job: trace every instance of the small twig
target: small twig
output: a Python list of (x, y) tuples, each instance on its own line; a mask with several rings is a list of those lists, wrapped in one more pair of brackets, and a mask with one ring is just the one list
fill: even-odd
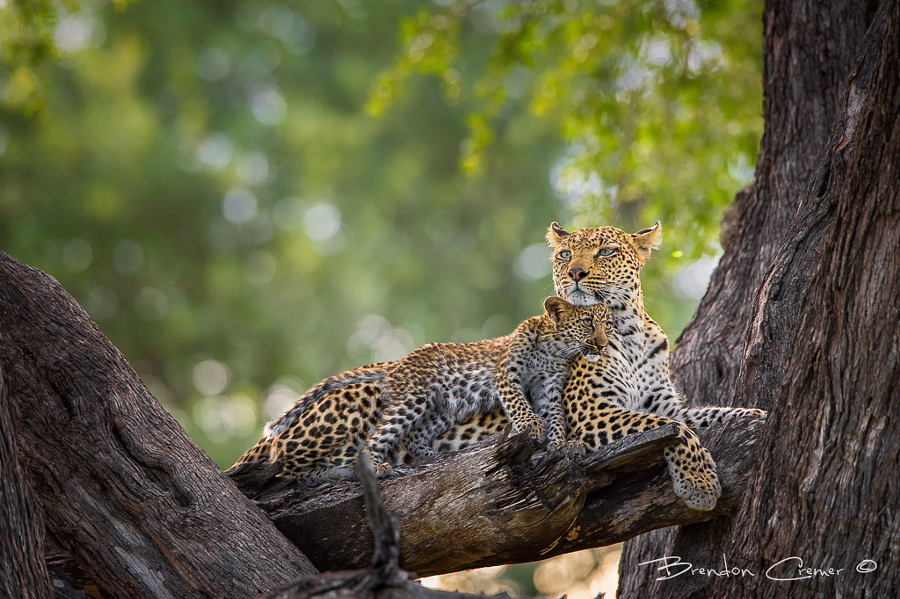
[(378, 488), (377, 481), (371, 456), (368, 450), (364, 449), (360, 452), (357, 462), (357, 470), (362, 486), (366, 510), (374, 538), (374, 553), (372, 567), (379, 575), (383, 582), (389, 582), (395, 583), (406, 579), (406, 574), (399, 569), (399, 526), (396, 518), (385, 510), (382, 498)]

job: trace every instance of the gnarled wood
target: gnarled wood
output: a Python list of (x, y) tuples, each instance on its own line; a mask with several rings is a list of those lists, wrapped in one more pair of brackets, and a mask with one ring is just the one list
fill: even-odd
[[(900, 585), (900, 521), (892, 507), (899, 504), (900, 430), (900, 209), (900, 2), (885, 1), (868, 30), (843, 90), (831, 139), (756, 303), (739, 386), (740, 394), (772, 394), (771, 426), (761, 443), (761, 457), (750, 473), (754, 492), (748, 493), (736, 517), (742, 524), (725, 537), (723, 552), (757, 569), (796, 554), (815, 568), (844, 568), (843, 576), (815, 577), (801, 590), (754, 580), (741, 589), (713, 583), (702, 594), (707, 597), (800, 597), (852, 595), (870, 597), (892, 596)], [(865, 559), (879, 568), (871, 574), (855, 569)]]
[(106, 597), (247, 597), (316, 570), (228, 480), (149, 393), (122, 356), (75, 301), (51, 277), (0, 252), (0, 360), (5, 373), (19, 462), (43, 508), (47, 530), (98, 585)]
[(505, 593), (489, 596), (468, 594), (428, 589), (413, 581), (408, 574), (399, 569), (399, 537), (396, 519), (386, 511), (379, 492), (370, 454), (365, 450), (356, 465), (362, 487), (369, 523), (375, 539), (373, 560), (370, 568), (340, 572), (328, 572), (298, 580), (265, 595), (265, 599), (311, 599), (324, 595), (336, 599), (367, 599), (376, 597), (386, 599), (512, 599)]
[[(777, 252), (765, 260), (765, 277), (751, 279), (721, 263), (719, 276), (742, 288), (751, 282), (755, 297), (732, 326), (747, 336), (738, 355), (742, 370), (736, 380), (735, 404), (771, 407), (769, 428), (760, 442), (760, 460), (749, 474), (753, 483), (732, 523), (681, 530), (673, 540), (649, 539), (627, 545), (620, 570), (620, 597), (656, 596), (701, 598), (746, 597), (892, 596), (900, 584), (897, 568), (900, 525), (891, 507), (900, 501), (900, 488), (896, 483), (900, 366), (898, 362), (900, 275), (897, 258), (900, 249), (900, 118), (900, 4), (886, 0), (873, 20), (873, 2), (827, 2), (774, 0), (767, 5), (766, 59), (793, 77), (766, 76), (766, 120), (772, 134), (763, 140), (760, 157), (777, 168), (757, 172), (757, 186), (770, 192), (760, 198), (759, 210), (792, 214)], [(723, 568), (723, 555), (732, 566), (751, 569), (756, 575), (732, 579), (686, 576), (660, 581), (655, 570), (637, 567), (640, 562), (674, 554), (699, 567)], [(843, 572), (789, 582), (772, 580), (763, 575), (770, 566), (794, 555), (810, 568)], [(722, 330), (722, 322), (698, 313), (695, 324), (700, 332)], [(752, 221), (738, 221), (736, 233), (752, 239), (762, 236)], [(802, 577), (794, 560), (774, 576)], [(878, 570), (867, 574), (854, 568), (865, 559)], [(832, 133), (827, 143), (809, 144), (824, 130)], [(709, 302), (728, 301), (729, 296), (716, 297), (711, 287)], [(678, 360), (698, 358), (687, 350)], [(806, 97), (810, 89), (826, 96)]]
[(7, 387), (2, 366), (0, 366), (0, 574), (0, 597), (20, 597), (24, 599), (50, 598), (53, 594), (44, 560), (44, 532), (40, 506), (35, 501), (18, 461), (18, 453), (15, 443), (15, 430), (8, 410)]
[[(406, 570), (424, 576), (486, 566), (538, 560), (584, 548), (609, 545), (659, 527), (705, 521), (731, 512), (737, 504), (762, 422), (735, 419), (719, 428), (701, 431), (701, 437), (718, 462), (724, 493), (716, 509), (710, 512), (693, 511), (674, 495), (669, 475), (662, 463), (662, 450), (678, 436), (674, 424), (628, 437), (576, 461), (561, 453), (539, 451), (522, 435), (500, 442), (494, 439), (454, 455), (441, 456), (432, 463), (400, 471), (405, 474), (379, 482), (386, 507), (400, 522), (400, 564)], [(241, 486), (269, 515), (278, 528), (323, 570), (363, 568), (372, 562), (372, 540), (365, 514), (362, 491), (355, 481), (334, 482), (314, 490), (285, 479), (254, 478), (245, 471)]]

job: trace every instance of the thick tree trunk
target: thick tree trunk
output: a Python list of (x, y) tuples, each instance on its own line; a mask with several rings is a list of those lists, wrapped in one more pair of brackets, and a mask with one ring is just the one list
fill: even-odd
[(733, 395), (741, 364), (741, 355), (756, 296), (811, 181), (831, 131), (842, 98), (841, 90), (878, 3), (872, 0), (768, 0), (764, 15), (764, 67), (763, 74), (765, 127), (753, 185), (738, 195), (729, 213), (724, 254), (711, 279), (708, 290), (672, 354), (672, 372), (676, 383), (694, 405), (734, 405)]
[[(43, 508), (47, 530), (108, 597), (238, 597), (255, 595), (315, 569), (219, 470), (151, 396), (125, 360), (82, 309), (50, 277), (0, 252), (0, 359), (6, 379), (19, 463)], [(4, 440), (13, 438), (9, 430), (2, 431)]]
[[(735, 381), (734, 405), (757, 405), (772, 410), (743, 508), (728, 525), (717, 529), (704, 525), (682, 528), (677, 534), (629, 543), (620, 568), (620, 597), (751, 597), (890, 596), (900, 585), (900, 522), (891, 507), (900, 503), (897, 406), (900, 378), (897, 343), (900, 338), (900, 172), (900, 11), (896, 2), (887, 1), (871, 24), (856, 61), (846, 58), (846, 49), (863, 40), (858, 31), (873, 15), (866, 3), (772, 3), (766, 11), (767, 123), (756, 187), (775, 191), (760, 199), (762, 208), (784, 211), (802, 176), (807, 178), (796, 214), (773, 260), (764, 260), (768, 273), (761, 281), (751, 277), (743, 298), (759, 293), (733, 321), (717, 321), (716, 305), (734, 294), (744, 273), (730, 243), (709, 293), (686, 339), (713, 339), (712, 330), (730, 327), (747, 335), (738, 362), (729, 362), (728, 378)], [(855, 69), (835, 102), (810, 104), (801, 97), (778, 93), (785, 81), (772, 82), (770, 75), (786, 58), (786, 47), (815, 52), (820, 58), (815, 67), (795, 57), (785, 62), (797, 69), (795, 81), (806, 87), (821, 81), (830, 82), (847, 67)], [(669, 580), (655, 580), (668, 573), (640, 563), (676, 555), (698, 567), (722, 570), (725, 563), (755, 573), (725, 577), (684, 574)], [(822, 131), (826, 122), (833, 133), (813, 177), (790, 147), (809, 143), (806, 131)], [(736, 234), (752, 247), (763, 247), (754, 219), (738, 221)], [(679, 366), (695, 360), (694, 345), (678, 349)], [(682, 367), (679, 372), (686, 387), (702, 377)], [(822, 38), (803, 47), (797, 40), (812, 34)], [(796, 127), (782, 117), (787, 113), (799, 119)], [(772, 578), (804, 578), (789, 582)], [(801, 566), (819, 571), (800, 572)]]

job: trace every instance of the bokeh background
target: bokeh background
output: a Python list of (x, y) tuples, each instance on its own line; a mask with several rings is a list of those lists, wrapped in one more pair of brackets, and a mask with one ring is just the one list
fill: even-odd
[[(644, 271), (646, 306), (674, 340), (688, 321), (716, 260), (718, 222), (736, 192), (751, 181), (761, 129), (761, 2), (726, 0), (455, 2), (133, 0), (129, 2), (0, 0), (0, 249), (57, 277), (124, 353), (153, 393), (218, 464), (226, 468), (259, 437), (263, 426), (321, 378), (373, 360), (393, 359), (428, 341), (469, 341), (504, 334), (539, 309), (552, 288), (544, 232), (553, 219), (568, 227), (609, 224), (633, 231), (663, 221), (665, 245)], [(615, 587), (616, 548), (564, 556), (538, 565), (518, 565), (430, 580), (429, 584), (467, 590), (590, 597)]]

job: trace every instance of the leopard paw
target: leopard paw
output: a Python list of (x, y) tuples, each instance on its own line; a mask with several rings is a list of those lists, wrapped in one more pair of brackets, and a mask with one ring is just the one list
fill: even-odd
[(545, 441), (546, 437), (545, 428), (545, 422), (540, 418), (534, 415), (534, 417), (515, 424), (514, 427), (517, 432), (525, 432), (531, 440), (541, 443)]
[(396, 473), (392, 465), (381, 459), (373, 457), (373, 465), (376, 477), (380, 478), (390, 476)]
[(552, 451), (561, 451), (569, 455), (584, 455), (586, 452), (586, 447), (582, 442), (575, 440), (551, 440), (547, 447)]
[(437, 450), (430, 447), (417, 447), (413, 454), (416, 458), (421, 459), (427, 459), (432, 458), (440, 454)]
[(687, 506), (695, 510), (704, 511), (712, 510), (716, 505), (718, 499), (721, 495), (721, 489), (717, 474), (712, 471), (709, 476), (704, 477), (698, 476), (687, 478), (674, 482), (675, 493), (684, 501)]
[(673, 483), (675, 494), (684, 500), (687, 505), (693, 509), (707, 511), (714, 508), (718, 499), (721, 495), (721, 484), (718, 477), (714, 461), (706, 448), (702, 447), (696, 437), (687, 437), (684, 443), (667, 448), (664, 454)]

